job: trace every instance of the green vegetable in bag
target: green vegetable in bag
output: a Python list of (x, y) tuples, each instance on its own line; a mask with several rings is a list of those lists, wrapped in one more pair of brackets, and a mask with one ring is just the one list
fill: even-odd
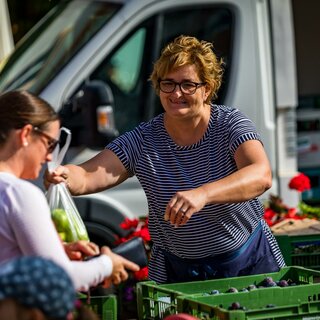
[(52, 211), (52, 218), (59, 233), (60, 232), (68, 232), (66, 231), (70, 228), (69, 223), (65, 210), (57, 208)]
[(52, 210), (52, 219), (55, 225), (60, 237), (62, 241), (69, 242), (71, 242), (79, 240), (85, 240), (89, 241), (89, 238), (87, 233), (83, 230), (78, 229), (76, 223), (73, 228), (72, 226), (69, 222), (69, 220), (65, 210), (61, 208), (57, 208)]
[[(72, 197), (67, 187), (64, 182), (57, 184), (51, 184), (46, 192), (46, 196), (51, 211), (52, 219), (62, 241), (69, 242), (74, 242), (80, 240), (85, 240), (89, 241), (88, 233)], [(65, 154), (70, 144), (71, 138), (71, 133), (69, 129), (62, 127), (59, 134), (63, 133), (67, 134), (64, 146), (58, 145), (52, 153), (52, 160), (48, 162), (48, 170), (51, 172), (61, 164)]]

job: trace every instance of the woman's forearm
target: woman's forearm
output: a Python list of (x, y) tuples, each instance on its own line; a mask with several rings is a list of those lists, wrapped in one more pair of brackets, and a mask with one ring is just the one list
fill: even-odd
[(261, 166), (254, 164), (243, 168), (236, 172), (220, 180), (206, 184), (201, 187), (206, 194), (207, 199), (207, 203), (220, 203), (243, 202), (261, 195), (272, 186), (272, 177), (269, 167), (262, 168)]

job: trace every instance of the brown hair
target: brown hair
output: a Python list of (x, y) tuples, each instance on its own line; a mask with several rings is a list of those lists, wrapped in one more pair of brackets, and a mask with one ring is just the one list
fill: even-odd
[(150, 77), (153, 86), (158, 96), (160, 92), (159, 85), (159, 81), (163, 78), (171, 71), (185, 65), (195, 65), (198, 71), (198, 73), (201, 82), (205, 82), (208, 87), (212, 90), (211, 91), (206, 101), (208, 104), (213, 98), (217, 98), (217, 93), (221, 85), (223, 73), (223, 60), (218, 58), (213, 51), (213, 44), (204, 40), (200, 41), (195, 37), (180, 35), (182, 36), (177, 37), (162, 50), (160, 58), (155, 62), (153, 71)]
[(11, 129), (19, 129), (28, 124), (30, 124), (42, 130), (46, 129), (48, 123), (59, 119), (58, 115), (50, 105), (44, 100), (26, 91), (10, 91), (0, 95), (0, 144), (3, 144), (6, 140)]

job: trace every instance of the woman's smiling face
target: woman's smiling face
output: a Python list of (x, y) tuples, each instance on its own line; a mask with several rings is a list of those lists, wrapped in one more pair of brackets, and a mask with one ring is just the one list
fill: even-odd
[[(207, 91), (206, 86), (200, 86), (195, 90), (194, 94), (189, 95), (181, 92), (180, 88), (177, 84), (174, 91), (170, 93), (167, 93), (160, 91), (160, 98), (162, 105), (168, 116), (172, 117), (191, 116), (199, 113), (200, 109), (204, 106), (206, 99), (208, 95)], [(201, 83), (202, 82), (198, 75), (197, 69), (195, 65), (186, 65), (173, 70), (168, 73), (162, 80), (170, 80), (176, 82), (176, 83), (187, 82)]]

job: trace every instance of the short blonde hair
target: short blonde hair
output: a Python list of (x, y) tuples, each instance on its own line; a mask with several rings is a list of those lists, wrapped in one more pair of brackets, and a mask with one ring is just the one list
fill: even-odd
[(224, 70), (223, 67), (223, 60), (218, 58), (213, 51), (213, 44), (204, 40), (200, 41), (195, 37), (180, 35), (182, 36), (177, 37), (162, 50), (160, 58), (155, 62), (153, 71), (150, 77), (153, 86), (158, 96), (160, 92), (159, 85), (159, 81), (163, 78), (171, 71), (186, 65), (195, 65), (198, 71), (198, 75), (201, 82), (205, 82), (207, 86), (211, 89), (208, 97), (205, 103), (210, 103), (211, 100), (217, 98), (217, 93), (221, 85)]

